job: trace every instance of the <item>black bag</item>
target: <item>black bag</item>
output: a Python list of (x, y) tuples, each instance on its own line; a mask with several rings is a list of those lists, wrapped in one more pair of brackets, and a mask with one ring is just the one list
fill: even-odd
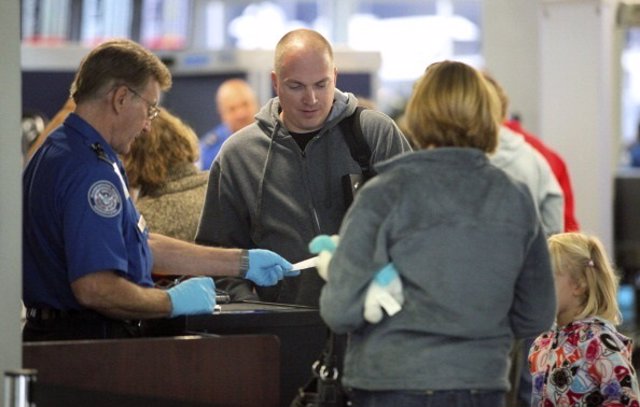
[[(306, 384), (298, 389), (298, 393), (289, 407), (343, 407), (351, 405), (340, 381), (341, 360), (344, 355), (344, 345), (334, 333), (328, 330), (327, 340), (324, 348), (320, 356), (312, 365), (312, 377)], [(339, 123), (345, 140), (349, 148), (351, 156), (361, 166), (361, 174), (345, 174), (342, 178), (343, 191), (345, 202), (345, 207), (349, 207), (357, 190), (369, 179), (376, 175), (370, 164), (371, 150), (363, 135), (359, 116), (364, 107), (358, 106), (352, 115), (345, 118)]]
[(290, 407), (340, 407), (351, 406), (340, 382), (341, 376), (339, 368), (339, 352), (337, 352), (337, 340), (336, 335), (329, 331), (326, 344), (318, 359), (312, 364), (312, 377), (306, 384), (298, 389), (298, 393), (290, 405)]
[(358, 162), (361, 168), (361, 173), (357, 174), (346, 174), (342, 176), (342, 181), (343, 193), (346, 207), (350, 206), (357, 191), (362, 185), (376, 174), (370, 164), (371, 152), (370, 148), (363, 135), (359, 117), (361, 112), (365, 108), (358, 106), (353, 114), (343, 119), (339, 124), (353, 159)]

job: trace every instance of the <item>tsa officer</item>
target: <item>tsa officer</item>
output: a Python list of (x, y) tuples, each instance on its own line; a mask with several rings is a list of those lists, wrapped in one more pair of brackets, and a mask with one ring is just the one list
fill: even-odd
[[(77, 106), (61, 126), (52, 133), (31, 159), (23, 175), (23, 298), (27, 311), (27, 320), (23, 332), (23, 340), (114, 338), (140, 335), (139, 320), (212, 312), (215, 305), (215, 288), (212, 276), (241, 276), (261, 286), (273, 285), (286, 276), (295, 275), (289, 262), (271, 251), (228, 249), (199, 246), (149, 232), (129, 195), (126, 175), (117, 154), (127, 153), (135, 137), (144, 137), (157, 113), (161, 92), (171, 88), (171, 76), (167, 68), (156, 56), (133, 41), (116, 39), (99, 45), (83, 59), (71, 87), (71, 96)], [(151, 273), (194, 276), (168, 290), (153, 288)]]

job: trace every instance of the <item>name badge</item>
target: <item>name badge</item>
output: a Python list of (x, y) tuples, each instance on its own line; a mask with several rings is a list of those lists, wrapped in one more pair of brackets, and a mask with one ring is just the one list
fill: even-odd
[(137, 226), (142, 234), (143, 233), (144, 233), (147, 227), (146, 221), (142, 215), (140, 215), (140, 217), (138, 221)]

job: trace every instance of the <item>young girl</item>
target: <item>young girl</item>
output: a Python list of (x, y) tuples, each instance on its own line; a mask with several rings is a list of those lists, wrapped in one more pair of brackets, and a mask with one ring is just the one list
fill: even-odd
[(558, 305), (556, 323), (552, 330), (541, 335), (535, 340), (529, 355), (529, 364), (533, 379), (532, 406), (638, 406), (640, 398), (636, 374), (631, 362), (632, 341), (616, 331), (615, 326), (621, 322), (616, 296), (618, 281), (601, 242), (595, 237), (579, 233), (564, 233), (551, 236), (548, 240), (555, 280)]

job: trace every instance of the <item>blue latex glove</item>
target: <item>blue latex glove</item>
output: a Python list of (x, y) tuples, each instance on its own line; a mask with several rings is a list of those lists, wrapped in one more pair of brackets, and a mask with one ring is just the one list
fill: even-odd
[(198, 277), (188, 279), (173, 287), (167, 291), (172, 304), (172, 308), (171, 317), (182, 315), (207, 314), (213, 313), (216, 304), (215, 297), (215, 284), (212, 278), (208, 277)]
[(276, 284), (284, 277), (299, 276), (300, 270), (292, 271), (292, 264), (277, 254), (272, 251), (261, 249), (248, 250), (249, 262), (248, 270), (245, 276), (245, 278), (250, 280), (259, 286), (271, 286)]
[(364, 319), (371, 323), (377, 323), (381, 321), (384, 315), (383, 309), (391, 317), (401, 310), (404, 300), (402, 285), (401, 279), (394, 265), (390, 263), (378, 271), (369, 285), (365, 298), (364, 307)]
[(320, 276), (326, 281), (328, 280), (328, 269), (329, 263), (339, 243), (339, 236), (337, 235), (330, 236), (325, 234), (316, 236), (309, 244), (309, 249), (311, 253), (318, 255), (318, 258), (316, 268)]

